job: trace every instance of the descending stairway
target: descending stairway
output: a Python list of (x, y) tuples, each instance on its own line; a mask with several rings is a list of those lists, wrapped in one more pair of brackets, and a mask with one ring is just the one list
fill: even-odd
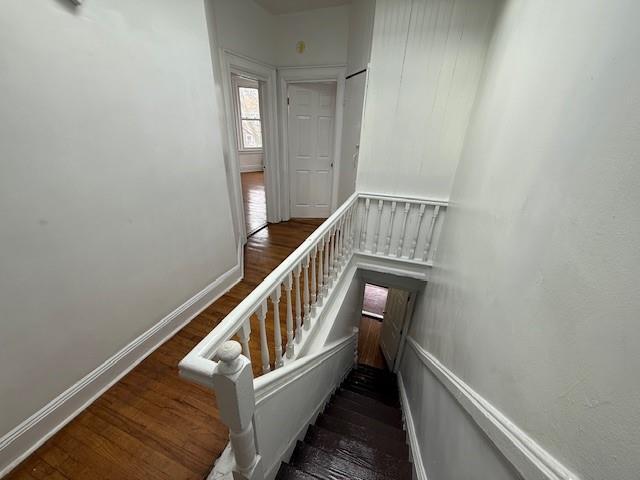
[(409, 454), (402, 425), (395, 375), (390, 372), (359, 364), (349, 375), (314, 424), (310, 426), (303, 441), (298, 443), (289, 462), (281, 464), (276, 480), (315, 480), (319, 479), (336, 480), (371, 480), (411, 479), (411, 466), (408, 460)]

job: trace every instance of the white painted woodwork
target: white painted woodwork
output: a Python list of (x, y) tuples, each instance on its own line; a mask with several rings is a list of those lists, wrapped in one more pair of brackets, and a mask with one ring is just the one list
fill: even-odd
[[(348, 294), (353, 298), (353, 290), (350, 286), (359, 268), (369, 268), (373, 261), (377, 265), (374, 269), (392, 272), (396, 275), (403, 271), (410, 277), (425, 279), (430, 264), (420, 258), (400, 258), (396, 255), (372, 254), (371, 247), (376, 235), (381, 238), (380, 222), (385, 222), (394, 204), (401, 203), (405, 211), (403, 219), (392, 224), (393, 231), (388, 241), (392, 252), (402, 249), (407, 228), (421, 253), (429, 235), (419, 213), (429, 212), (446, 205), (442, 202), (381, 196), (368, 194), (354, 194), (252, 292), (181, 361), (179, 370), (182, 376), (209, 387), (212, 373), (219, 365), (213, 360), (224, 341), (237, 334), (247, 352), (250, 332), (249, 320), (253, 314), (257, 315), (260, 339), (260, 358), (263, 377), (268, 378), (274, 373), (284, 370), (321, 348), (317, 342), (335, 340), (337, 335), (352, 334), (353, 325), (330, 323), (338, 316), (354, 318), (354, 308), (342, 309), (341, 303)], [(271, 359), (267, 340), (266, 321), (269, 302), (273, 307), (274, 335), (274, 372), (271, 372)], [(283, 288), (286, 301), (286, 347), (283, 354), (282, 336), (280, 329), (280, 309)], [(240, 432), (233, 438), (242, 444), (246, 432)], [(376, 206), (374, 215), (369, 215), (369, 207), (372, 200)], [(223, 458), (233, 458), (234, 446)], [(355, 352), (349, 355), (349, 359), (357, 358)], [(437, 236), (438, 228), (433, 228), (433, 235)], [(292, 292), (296, 292), (293, 306)], [(324, 399), (328, 392), (321, 392)]]
[(302, 313), (301, 298), (300, 277), (302, 269), (301, 265), (299, 262), (293, 270), (294, 277), (295, 281), (295, 305), (296, 313), (295, 317), (296, 323), (296, 341), (299, 342), (302, 340)]
[(316, 292), (317, 284), (317, 274), (316, 270), (317, 260), (317, 248), (314, 248), (311, 254), (310, 267), (310, 295), (311, 311), (311, 315), (315, 315), (315, 310), (317, 298), (317, 290)]
[(294, 325), (291, 296), (292, 286), (292, 280), (293, 276), (291, 272), (287, 275), (285, 283), (286, 299), (286, 320), (287, 336), (286, 357), (291, 359), (295, 352), (294, 331)]
[(334, 132), (336, 89), (335, 83), (293, 83), (288, 86), (287, 94), (289, 101), (288, 130), (288, 153), (290, 178), (291, 212), (292, 217), (303, 217), (320, 218), (329, 216), (333, 187), (334, 141)]
[(221, 421), (228, 426), (230, 442), (234, 453), (234, 479), (241, 480), (264, 480), (264, 472), (261, 457), (257, 452), (254, 440), (254, 432), (252, 423), (255, 407), (253, 376), (250, 361), (245, 357), (241, 355), (242, 348), (240, 344), (234, 341), (226, 341), (216, 353), (220, 360), (215, 369), (212, 376), (212, 384), (217, 393), (217, 404)]
[(280, 308), (281, 286), (277, 285), (271, 296), (273, 308), (274, 328), (274, 344), (275, 362), (274, 367), (279, 368), (283, 365), (282, 350), (281, 325), (280, 322)]
[(259, 322), (260, 346), (261, 350), (262, 372), (267, 373), (271, 370), (270, 363), (270, 357), (268, 347), (266, 328), (266, 319), (268, 308), (267, 300), (265, 299), (261, 304), (257, 311), (257, 314)]
[(303, 327), (306, 331), (309, 329), (311, 323), (310, 314), (310, 308), (309, 277), (309, 256), (307, 255), (304, 259), (302, 264), (303, 286)]
[(245, 321), (240, 329), (239, 328), (238, 334), (239, 340), (242, 346), (243, 355), (251, 361), (250, 347), (249, 346), (251, 330), (251, 320), (250, 322), (251, 317), (248, 317)]
[(356, 185), (356, 190), (400, 196), (424, 196), (440, 200), (448, 200), (482, 74), (487, 50), (492, 37), (492, 30), (501, 0), (376, 0), (370, 67), (368, 73)]
[(393, 371), (405, 321), (406, 321), (407, 306), (409, 298), (409, 291), (393, 288), (389, 288), (383, 318), (380, 339), (380, 348), (387, 363), (389, 370)]

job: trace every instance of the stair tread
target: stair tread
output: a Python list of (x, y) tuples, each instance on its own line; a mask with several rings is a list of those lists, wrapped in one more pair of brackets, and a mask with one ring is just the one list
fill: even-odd
[(285, 462), (282, 462), (275, 478), (275, 480), (318, 480), (318, 477), (312, 475), (289, 464)]
[(358, 375), (365, 376), (372, 379), (390, 381), (396, 381), (396, 375), (390, 372), (381, 371), (377, 372), (368, 369), (358, 368), (352, 370), (351, 373), (353, 375)]
[(351, 377), (346, 379), (344, 383), (353, 385), (370, 390), (374, 392), (378, 392), (389, 395), (394, 396), (394, 397), (398, 395), (397, 385), (395, 383), (387, 382), (376, 382), (364, 379), (358, 376), (359, 377)]
[(348, 382), (342, 384), (342, 388), (346, 389), (365, 396), (372, 398), (381, 402), (389, 406), (395, 407), (399, 407), (399, 402), (397, 396), (390, 395), (355, 384)]
[(352, 438), (383, 452), (401, 459), (408, 459), (408, 449), (405, 442), (383, 436), (376, 433), (361, 425), (352, 423), (347, 420), (327, 414), (320, 415), (316, 422), (317, 426)]
[(363, 404), (343, 396), (337, 395), (332, 399), (331, 404), (366, 416), (395, 427), (398, 428), (402, 428), (402, 422), (400, 410), (392, 408), (380, 403), (380, 405), (373, 408), (370, 406), (364, 406)]
[(405, 440), (405, 433), (401, 428), (384, 423), (365, 415), (346, 409), (334, 404), (330, 404), (325, 410), (323, 414), (327, 414), (336, 417), (344, 419), (354, 424), (360, 425), (377, 434), (383, 436), (401, 441)]
[(349, 460), (303, 442), (298, 442), (290, 461), (290, 464), (305, 472), (314, 475), (320, 479), (335, 480), (390, 480), (398, 477), (389, 477), (380, 472), (375, 471), (357, 464)]
[(373, 367), (369, 365), (363, 363), (359, 363), (357, 367), (353, 371), (360, 372), (365, 372), (380, 376), (395, 377), (394, 373), (386, 369)]
[(375, 448), (358, 440), (315, 425), (311, 425), (308, 430), (304, 442), (313, 446), (347, 459), (359, 465), (382, 473), (388, 476), (396, 478), (410, 478), (411, 472), (411, 468), (407, 459), (402, 459)]
[(373, 411), (382, 411), (390, 413), (396, 413), (401, 416), (401, 411), (399, 406), (390, 406), (382, 402), (368, 396), (349, 390), (348, 390), (342, 388), (337, 391), (336, 396), (347, 399), (353, 402), (361, 405), (366, 409)]

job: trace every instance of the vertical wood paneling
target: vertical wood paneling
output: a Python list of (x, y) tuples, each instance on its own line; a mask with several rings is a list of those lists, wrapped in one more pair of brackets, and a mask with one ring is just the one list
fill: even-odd
[(362, 191), (443, 199), (448, 199), (454, 174), (458, 163), (493, 27), (498, 0), (379, 0), (376, 7), (371, 64), (366, 97), (376, 100), (367, 102), (364, 116), (357, 185)]

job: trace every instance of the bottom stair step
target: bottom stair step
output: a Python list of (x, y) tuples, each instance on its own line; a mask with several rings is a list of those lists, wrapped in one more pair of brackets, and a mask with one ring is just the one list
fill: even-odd
[(278, 472), (274, 480), (318, 480), (318, 478), (295, 467), (285, 462), (282, 462)]
[(401, 459), (376, 449), (357, 440), (322, 428), (311, 424), (304, 440), (305, 443), (328, 452), (339, 457), (347, 459), (360, 466), (383, 474), (391, 478), (404, 479), (411, 479), (411, 468), (406, 459)]
[(391, 480), (398, 477), (390, 477), (375, 471), (365, 468), (339, 456), (325, 451), (299, 441), (290, 461), (291, 465), (322, 480)]

